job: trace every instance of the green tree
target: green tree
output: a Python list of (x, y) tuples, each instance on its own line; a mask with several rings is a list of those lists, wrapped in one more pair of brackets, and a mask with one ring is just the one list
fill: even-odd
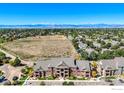
[(119, 47), (119, 45), (115, 45), (110, 48), (112, 49), (118, 49)]
[(80, 51), (81, 57), (81, 58), (87, 60), (88, 58), (88, 53), (86, 51), (82, 50)]
[(94, 52), (91, 52), (89, 56), (89, 60), (98, 60), (98, 54), (97, 53), (93, 51)]
[(108, 44), (102, 45), (102, 48), (107, 48), (108, 50), (111, 46), (111, 43), (106, 43)]
[(19, 66), (21, 63), (21, 61), (17, 56), (14, 61), (11, 62), (11, 65), (15, 66)]
[(114, 56), (114, 51), (112, 51), (106, 50), (108, 51), (104, 51), (101, 55), (100, 53), (100, 57), (99, 55), (100, 59), (110, 59), (114, 58), (115, 54)]
[(0, 53), (0, 59), (1, 61), (6, 58), (6, 57), (5, 53), (1, 52)]
[(0, 52), (0, 65), (3, 65), (4, 63), (4, 59), (5, 61), (6, 55), (2, 52)]

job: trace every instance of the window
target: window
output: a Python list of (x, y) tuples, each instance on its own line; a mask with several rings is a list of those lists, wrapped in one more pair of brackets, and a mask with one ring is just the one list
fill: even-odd
[(40, 74), (36, 74), (36, 77), (40, 76), (38, 75)]
[(109, 70), (106, 70), (106, 72), (109, 72)]
[(62, 78), (64, 75), (64, 73), (61, 73)]
[(109, 76), (109, 73), (106, 73), (106, 76)]
[(61, 75), (57, 74), (57, 78), (58, 77)]
[(65, 70), (68, 70), (68, 68), (65, 68)]
[(68, 71), (65, 71), (65, 73), (68, 73)]
[(90, 72), (85, 72), (88, 73)]
[(68, 75), (65, 75), (66, 78)]
[(86, 76), (87, 77), (89, 77), (88, 73)]
[(61, 69), (61, 71), (64, 71), (64, 69)]

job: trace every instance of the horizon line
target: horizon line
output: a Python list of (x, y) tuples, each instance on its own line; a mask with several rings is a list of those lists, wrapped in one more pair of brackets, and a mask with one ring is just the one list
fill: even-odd
[(87, 23), (77, 24), (65, 23), (38, 23), (34, 24), (0, 24), (1, 25), (90, 25), (88, 24), (93, 25), (99, 24), (108, 25), (124, 25), (124, 23), (119, 23), (115, 24), (109, 23)]

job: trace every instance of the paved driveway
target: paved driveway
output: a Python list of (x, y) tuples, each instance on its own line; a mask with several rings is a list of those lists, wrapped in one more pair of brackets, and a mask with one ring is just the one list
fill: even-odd
[(0, 66), (0, 71), (1, 69), (4, 73), (4, 75), (8, 80), (12, 81), (13, 76), (18, 76), (19, 77), (20, 76), (22, 67), (14, 67), (8, 64), (4, 64), (6, 65)]

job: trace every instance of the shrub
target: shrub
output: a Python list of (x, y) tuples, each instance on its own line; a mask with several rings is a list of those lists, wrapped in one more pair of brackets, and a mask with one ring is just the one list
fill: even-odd
[(15, 76), (13, 77), (13, 81), (15, 81), (19, 79), (17, 78), (19, 77)]
[(77, 78), (76, 77), (72, 75), (73, 76), (71, 76), (67, 79), (72, 80), (76, 80)]
[(3, 74), (2, 70), (0, 70), (0, 75), (1, 77), (4, 73)]
[(0, 60), (2, 60), (6, 58), (6, 57), (5, 53), (1, 52), (0, 53)]
[(21, 72), (24, 74), (31, 74), (33, 70), (33, 68), (31, 67), (25, 66), (25, 68), (21, 69)]
[(52, 76), (48, 76), (47, 79), (50, 80), (54, 80), (54, 77)]
[(19, 85), (19, 81), (15, 81), (14, 80), (13, 85)]
[(74, 82), (68, 82), (68, 85), (74, 85)]
[(68, 83), (69, 82), (65, 81), (64, 80), (63, 85), (68, 85)]
[(45, 78), (41, 77), (37, 79), (41, 80), (47, 80)]
[(115, 45), (110, 48), (112, 49), (118, 49), (119, 47), (119, 45)]
[(69, 82), (65, 81), (64, 80), (63, 85), (74, 85), (74, 82)]
[(78, 78), (78, 80), (88, 80), (88, 78), (82, 77), (83, 78)]
[(21, 60), (17, 57), (16, 56), (15, 60), (10, 62), (11, 65), (14, 66), (19, 66), (21, 64)]
[(27, 79), (28, 76), (26, 75), (22, 75), (20, 78), (20, 80), (24, 80)]
[(40, 84), (41, 85), (46, 85), (45, 82), (42, 81)]
[(116, 77), (112, 76), (108, 76), (110, 77), (106, 77), (106, 79), (116, 79)]

